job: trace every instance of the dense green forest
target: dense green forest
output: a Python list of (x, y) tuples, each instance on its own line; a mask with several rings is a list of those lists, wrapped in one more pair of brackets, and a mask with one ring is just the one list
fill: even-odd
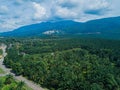
[(3, 77), (0, 77), (0, 90), (33, 90), (29, 88), (28, 88), (23, 81), (17, 82), (12, 75), (7, 75)]
[(13, 38), (11, 39), (6, 39), (2, 41), (2, 42), (6, 43), (8, 47), (7, 50), (7, 55), (5, 58), (4, 63), (7, 67), (12, 68), (12, 71), (18, 75), (22, 75), (35, 82), (51, 90), (120, 90), (120, 41), (118, 40), (108, 40), (92, 38), (91, 39), (87, 38), (60, 38), (52, 39), (54, 38), (48, 39), (32, 38), (26, 39), (22, 39), (24, 38), (18, 39)]

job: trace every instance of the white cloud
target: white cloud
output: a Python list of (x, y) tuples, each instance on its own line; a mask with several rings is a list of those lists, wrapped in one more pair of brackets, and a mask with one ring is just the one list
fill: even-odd
[(0, 32), (2, 31), (6, 31), (14, 29), (24, 25), (32, 24), (33, 23), (37, 23), (43, 21), (55, 20), (56, 18), (63, 19), (68, 19), (78, 21), (84, 21), (101, 18), (107, 17), (116, 16), (120, 15), (120, 12), (118, 8), (120, 8), (119, 4), (120, 2), (120, 0), (83, 0), (0, 0)]
[(70, 17), (72, 20), (72, 17), (76, 17), (77, 15), (77, 13), (67, 8), (57, 7), (56, 10), (55, 14), (57, 17), (69, 19)]
[(47, 14), (46, 9), (39, 4), (35, 2), (33, 2), (33, 6), (35, 10), (34, 17), (36, 19), (41, 20), (47, 17)]
[(6, 14), (8, 11), (8, 7), (4, 5), (1, 5), (0, 8), (0, 14)]
[[(93, 4), (88, 5), (88, 7), (86, 8), (93, 9), (97, 9), (104, 8), (108, 8), (109, 4), (110, 3), (105, 0), (96, 0), (91, 3)], [(91, 1), (92, 0), (89, 0), (89, 4)]]

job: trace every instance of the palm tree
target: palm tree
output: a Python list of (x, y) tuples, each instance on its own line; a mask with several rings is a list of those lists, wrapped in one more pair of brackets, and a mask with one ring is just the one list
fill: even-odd
[(16, 89), (17, 90), (23, 90), (24, 86), (25, 86), (25, 82), (24, 81), (20, 81), (17, 86)]
[(4, 83), (7, 84), (11, 84), (12, 82), (13, 80), (14, 82), (14, 79), (12, 75), (10, 74), (8, 75), (7, 75)]
[(3, 81), (1, 79), (0, 81), (0, 90), (2, 89), (3, 85)]

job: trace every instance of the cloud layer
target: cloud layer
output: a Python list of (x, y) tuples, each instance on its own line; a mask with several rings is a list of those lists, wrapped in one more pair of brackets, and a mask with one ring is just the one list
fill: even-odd
[(118, 8), (120, 8), (119, 4), (117, 3), (120, 3), (120, 0), (83, 0), (0, 0), (0, 32), (12, 30), (21, 26), (30, 24), (37, 23), (45, 21), (56, 20), (73, 20), (81, 22), (90, 20), (95, 19), (114, 16), (119, 16), (120, 14), (120, 12)]

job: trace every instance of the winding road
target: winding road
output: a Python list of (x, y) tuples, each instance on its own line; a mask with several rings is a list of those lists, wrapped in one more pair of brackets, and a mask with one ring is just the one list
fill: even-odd
[(9, 74), (13, 75), (14, 78), (19, 81), (24, 81), (26, 85), (34, 90), (46, 90), (41, 87), (39, 86), (41, 85), (38, 85), (31, 81), (26, 79), (25, 77), (21, 76), (15, 76), (15, 74), (11, 72), (11, 69), (6, 68), (4, 64), (3, 65), (4, 57), (7, 55), (6, 50), (7, 46), (3, 44), (0, 46), (3, 51), (3, 58), (0, 59), (0, 67), (5, 73), (4, 74), (0, 74), (0, 76), (5, 76)]

